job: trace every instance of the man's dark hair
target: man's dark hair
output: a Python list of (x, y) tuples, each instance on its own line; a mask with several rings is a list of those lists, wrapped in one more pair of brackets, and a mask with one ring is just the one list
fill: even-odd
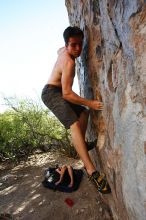
[(83, 40), (84, 36), (83, 31), (79, 28), (75, 26), (73, 27), (70, 26), (68, 27), (64, 30), (63, 35), (65, 43), (66, 44), (68, 44), (68, 41), (70, 37), (79, 37), (77, 36), (82, 37)]

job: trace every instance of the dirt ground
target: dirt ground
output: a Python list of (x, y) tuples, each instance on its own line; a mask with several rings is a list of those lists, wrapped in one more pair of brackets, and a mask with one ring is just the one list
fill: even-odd
[[(112, 220), (109, 209), (106, 204), (101, 201), (99, 194), (91, 183), (90, 183), (85, 174), (79, 188), (76, 192), (71, 193), (55, 192), (49, 189), (43, 187), (41, 182), (44, 178), (44, 171), (51, 165), (59, 164), (60, 165), (66, 164), (67, 165), (71, 165), (75, 168), (82, 168), (82, 164), (80, 160), (76, 160), (62, 156), (58, 155), (52, 151), (48, 153), (32, 155), (27, 162), (23, 162), (17, 166), (13, 167), (6, 166), (5, 164), (0, 164), (0, 220), (4, 219), (25, 220), (84, 220)], [(66, 198), (70, 198), (74, 204), (72, 207), (68, 206), (65, 201)], [(7, 213), (11, 214), (11, 218), (2, 218), (1, 216)], [(104, 195), (104, 197), (108, 197), (108, 195)]]

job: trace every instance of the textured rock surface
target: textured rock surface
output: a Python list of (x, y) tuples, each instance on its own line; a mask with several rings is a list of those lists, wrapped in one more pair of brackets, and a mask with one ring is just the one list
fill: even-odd
[(146, 220), (146, 1), (140, 0), (67, 0), (65, 1), (69, 16), (70, 24), (79, 26), (83, 30), (85, 35), (83, 52), (77, 63), (78, 70), (77, 71), (80, 81), (80, 87), (81, 95), (88, 98), (93, 98), (104, 101), (104, 108), (103, 112), (98, 112), (92, 111), (88, 131), (88, 137), (93, 140), (96, 135), (98, 138), (97, 149), (92, 154), (93, 159), (98, 167), (105, 172), (112, 189), (112, 194), (107, 196), (102, 197), (109, 205), (113, 213), (114, 219), (123, 220), (129, 219), (132, 220)]

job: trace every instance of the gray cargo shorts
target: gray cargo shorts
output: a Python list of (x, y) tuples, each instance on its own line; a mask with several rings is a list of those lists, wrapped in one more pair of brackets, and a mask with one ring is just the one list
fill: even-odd
[(80, 115), (82, 112), (87, 110), (86, 107), (79, 105), (71, 103), (65, 100), (62, 96), (62, 88), (52, 85), (46, 84), (48, 85), (45, 85), (42, 91), (42, 95), (41, 96), (42, 100), (44, 103), (52, 112), (59, 120), (65, 127), (67, 129), (69, 129), (71, 125), (79, 119)]

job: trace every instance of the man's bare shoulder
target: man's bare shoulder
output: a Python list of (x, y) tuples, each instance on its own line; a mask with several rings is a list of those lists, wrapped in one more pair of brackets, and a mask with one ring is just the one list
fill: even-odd
[(62, 47), (58, 49), (57, 54), (60, 55), (64, 52), (65, 52), (66, 48), (65, 50), (65, 47)]
[(58, 61), (60, 61), (59, 64), (61, 62), (63, 66), (66, 65), (75, 66), (75, 60), (73, 59), (72, 58), (68, 53), (65, 47), (60, 48), (57, 52), (58, 54)]

